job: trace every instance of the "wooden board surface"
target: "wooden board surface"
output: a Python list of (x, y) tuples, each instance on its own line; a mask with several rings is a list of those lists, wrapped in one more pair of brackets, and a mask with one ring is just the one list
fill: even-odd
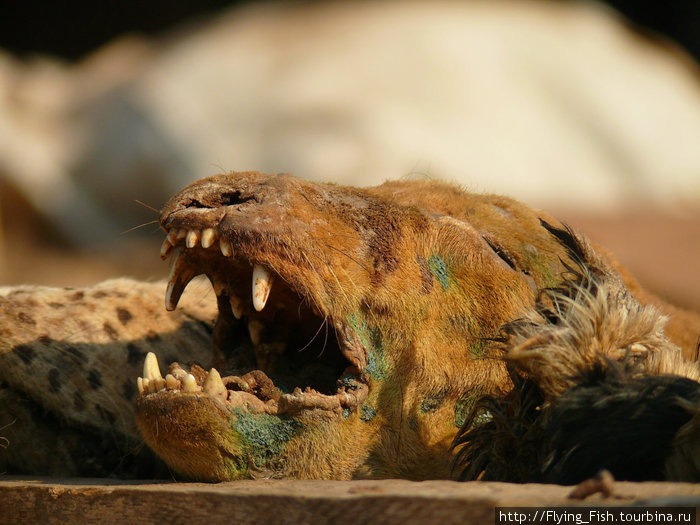
[(572, 487), (549, 485), (437, 481), (415, 482), (400, 480), (368, 481), (313, 481), (261, 480), (213, 484), (193, 483), (158, 483), (109, 480), (1, 477), (0, 482), (0, 524), (34, 523), (85, 523), (192, 524), (196, 523), (257, 524), (351, 523), (355, 525), (366, 523), (439, 524), (494, 523), (494, 507), (499, 506), (549, 506), (598, 505), (700, 506), (700, 484), (676, 483), (638, 483), (616, 482), (608, 499), (597, 493), (584, 500), (568, 499)]

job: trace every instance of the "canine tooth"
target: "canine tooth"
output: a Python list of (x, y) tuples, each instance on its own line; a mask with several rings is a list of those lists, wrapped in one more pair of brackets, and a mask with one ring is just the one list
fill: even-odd
[(219, 373), (214, 367), (209, 372), (205, 381), (203, 385), (203, 391), (212, 396), (218, 396), (223, 394), (225, 398), (227, 390), (223, 382)]
[(167, 374), (165, 378), (166, 386), (167, 390), (175, 390), (179, 389), (179, 381), (171, 374)]
[(222, 237), (219, 241), (219, 244), (221, 252), (224, 257), (228, 257), (232, 256), (233, 252), (232, 247), (229, 241)]
[(160, 249), (160, 255), (161, 259), (165, 259), (171, 253), (173, 246), (168, 238), (166, 238), (163, 242)]
[(170, 274), (165, 297), (165, 306), (168, 311), (172, 311), (176, 308), (183, 291), (195, 275), (193, 271), (186, 262), (183, 254), (178, 250), (178, 254), (171, 265)]
[(200, 237), (200, 233), (198, 231), (194, 230), (190, 230), (187, 234), (186, 239), (186, 244), (187, 248), (194, 248), (199, 242)]
[(138, 376), (137, 380), (137, 385), (140, 396), (144, 394), (144, 392), (143, 378)]
[(265, 326), (259, 321), (253, 320), (248, 323), (248, 328), (251, 341), (254, 345), (258, 345), (260, 343), (262, 331)]
[(253, 270), (252, 281), (252, 291), (253, 305), (256, 311), (261, 311), (265, 306), (272, 286), (273, 278), (266, 269), (261, 266), (256, 264)]
[(201, 240), (201, 244), (202, 248), (208, 248), (213, 245), (213, 244), (216, 239), (216, 234), (215, 230), (211, 228), (208, 228), (202, 231)]
[(148, 352), (144, 361), (143, 376), (144, 378), (149, 380), (158, 379), (162, 379), (162, 376), (159, 367), (156, 355), (152, 352)]
[(183, 391), (188, 392), (192, 392), (196, 391), (196, 381), (193, 375), (191, 374), (187, 374), (183, 379)]
[(232, 310), (233, 314), (236, 318), (236, 319), (240, 320), (243, 314), (243, 305), (241, 300), (237, 297), (232, 295), (230, 298), (230, 303)]

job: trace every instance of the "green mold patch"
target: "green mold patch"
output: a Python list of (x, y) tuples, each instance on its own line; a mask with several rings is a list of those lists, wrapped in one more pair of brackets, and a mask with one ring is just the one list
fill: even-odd
[(454, 409), (454, 421), (455, 427), (461, 428), (476, 402), (478, 397), (476, 393), (471, 392), (460, 397), (455, 404)]
[(339, 381), (340, 381), (341, 385), (347, 387), (345, 388), (353, 387), (357, 378), (354, 374), (349, 374), (349, 373), (342, 376)]
[(475, 417), (473, 421), (473, 427), (480, 426), (491, 421), (493, 417), (490, 411), (486, 410), (479, 412)]
[(543, 287), (553, 287), (557, 285), (557, 282), (548, 261), (547, 257), (541, 254), (536, 247), (530, 244), (524, 244), (521, 249), (525, 259), (525, 265), (531, 273), (539, 274)]
[(444, 402), (446, 396), (446, 392), (442, 391), (430, 393), (421, 401), (419, 407), (420, 412), (424, 413), (428, 413), (436, 411)]
[(361, 408), (361, 413), (360, 417), (362, 421), (367, 422), (373, 420), (377, 413), (375, 408), (367, 404), (363, 404)]
[(348, 319), (349, 324), (359, 336), (362, 343), (367, 350), (368, 364), (367, 362), (366, 370), (374, 380), (384, 380), (387, 376), (388, 365), (386, 359), (384, 349), (384, 342), (378, 328), (369, 326), (359, 315), (351, 314)]
[(352, 411), (348, 408), (344, 408), (342, 412), (342, 416), (345, 420), (346, 419), (351, 415)]
[(440, 284), (443, 291), (447, 290), (451, 284), (451, 279), (447, 267), (443, 258), (438, 255), (431, 255), (428, 259), (428, 266), (433, 275)]
[(469, 346), (470, 353), (473, 358), (479, 358), (483, 357), (488, 343), (484, 340), (474, 340)]
[(277, 459), (287, 444), (304, 425), (294, 419), (266, 414), (248, 414), (237, 408), (232, 411), (236, 417), (233, 423), (234, 430), (241, 436), (242, 442), (251, 456), (256, 467), (262, 467), (271, 460)]
[(244, 479), (250, 477), (248, 466), (244, 464), (241, 458), (234, 459), (229, 457), (224, 457), (223, 460), (225, 465), (225, 469), (229, 472), (230, 479)]
[(386, 366), (385, 359), (383, 354), (378, 354), (370, 350), (368, 353), (368, 362), (366, 368), (366, 370), (374, 380), (382, 380), (386, 379)]

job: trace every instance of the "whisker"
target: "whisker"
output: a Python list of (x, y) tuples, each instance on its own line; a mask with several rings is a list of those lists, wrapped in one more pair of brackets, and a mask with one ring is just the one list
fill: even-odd
[[(10, 444), (10, 440), (4, 436), (0, 436), (0, 448), (7, 448)], [(15, 424), (17, 420), (16, 418), (9, 423), (1, 427), (0, 426), (0, 431), (5, 429)]]
[(134, 202), (141, 205), (146, 208), (153, 211), (159, 215), (160, 215), (161, 211), (139, 200), (135, 199)]
[(158, 220), (154, 220), (136, 226), (120, 233), (122, 234), (119, 235), (123, 235), (131, 232), (140, 228), (154, 224), (158, 224), (159, 222)]
[(325, 246), (334, 250), (338, 252), (357, 264), (360, 267), (364, 270), (370, 275), (371, 275), (371, 273), (364, 265), (348, 254), (341, 250), (329, 244), (325, 243)]
[(326, 318), (324, 318), (325, 330), (324, 344), (318, 356), (319, 357), (324, 354), (323, 353), (327, 345), (328, 339), (328, 335), (329, 331), (328, 324)]
[[(365, 271), (371, 278), (372, 272), (366, 267), (361, 263), (351, 256), (343, 251), (325, 242), (325, 246), (338, 252), (352, 261)], [(384, 282), (379, 285), (387, 291), (389, 291)], [(346, 273), (347, 276), (347, 272)]]
[[(298, 352), (302, 352), (303, 351), (310, 346), (319, 334), (321, 330), (327, 323), (327, 319), (325, 317), (319, 327), (319, 328), (315, 334), (307, 344), (302, 348), (298, 350)], [(324, 344), (324, 349), (325, 347), (325, 342)]]

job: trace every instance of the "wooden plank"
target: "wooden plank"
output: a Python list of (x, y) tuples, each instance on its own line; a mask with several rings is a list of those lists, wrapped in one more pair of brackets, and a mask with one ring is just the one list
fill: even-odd
[(567, 498), (573, 487), (549, 485), (437, 481), (415, 482), (400, 480), (366, 481), (311, 481), (265, 480), (232, 482), (215, 484), (71, 479), (1, 477), (0, 482), (0, 524), (43, 523), (136, 523), (140, 525), (173, 523), (242, 524), (332, 524), (394, 523), (409, 524), (493, 523), (495, 506), (646, 505), (669, 505), (700, 506), (700, 484), (676, 483), (615, 483), (612, 497), (605, 499), (599, 494), (582, 501)]

